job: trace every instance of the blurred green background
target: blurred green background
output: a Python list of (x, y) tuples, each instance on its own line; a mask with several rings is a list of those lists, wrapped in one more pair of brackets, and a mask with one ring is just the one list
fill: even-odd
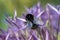
[(0, 28), (4, 29), (5, 31), (7, 27), (7, 24), (4, 19), (5, 19), (4, 13), (5, 15), (5, 13), (8, 14), (13, 17), (14, 13), (14, 9), (16, 8), (18, 14), (16, 15), (20, 16), (22, 12), (24, 12), (25, 11), (24, 6), (31, 7), (37, 3), (39, 1), (40, 1), (40, 2), (43, 7), (47, 4), (45, 3), (49, 3), (57, 6), (58, 5), (60, 5), (60, 0), (4, 0), (0, 0)]

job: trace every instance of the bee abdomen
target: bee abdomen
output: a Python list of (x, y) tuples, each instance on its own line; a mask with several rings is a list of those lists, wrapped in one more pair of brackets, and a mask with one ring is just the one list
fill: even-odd
[(37, 29), (38, 27), (38, 25), (37, 24), (33, 24), (31, 28), (32, 29)]

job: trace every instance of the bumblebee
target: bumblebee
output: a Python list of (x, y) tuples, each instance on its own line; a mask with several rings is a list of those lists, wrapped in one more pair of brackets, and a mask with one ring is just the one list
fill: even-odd
[(39, 25), (34, 22), (34, 15), (30, 14), (27, 14), (26, 16), (26, 20), (28, 24), (28, 27), (32, 28), (30, 29), (34, 29), (38, 28)]

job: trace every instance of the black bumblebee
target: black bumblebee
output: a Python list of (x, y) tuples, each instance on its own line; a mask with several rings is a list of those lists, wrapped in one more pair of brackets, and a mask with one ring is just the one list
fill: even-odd
[(35, 29), (38, 28), (39, 25), (35, 23), (34, 22), (34, 16), (31, 14), (27, 14), (26, 17), (27, 22), (29, 26), (31, 29)]

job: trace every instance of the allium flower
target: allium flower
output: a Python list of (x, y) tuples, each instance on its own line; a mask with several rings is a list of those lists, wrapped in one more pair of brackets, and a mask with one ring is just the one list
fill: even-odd
[[(22, 15), (22, 17), (17, 17), (17, 13), (15, 8), (14, 13), (14, 18), (8, 17), (10, 16), (6, 17), (6, 21), (7, 21), (9, 26), (7, 30), (8, 31), (5, 31), (1, 29), (0, 30), (0, 40), (58, 40), (58, 33), (60, 32), (59, 28), (60, 30), (60, 13), (58, 9), (60, 7), (56, 8), (54, 7), (48, 3), (49, 4), (47, 4), (45, 9), (42, 8), (39, 2), (38, 1), (37, 5), (36, 5), (31, 8), (27, 8), (25, 5), (26, 13), (25, 11)], [(46, 26), (46, 24), (47, 24), (47, 25)]]

